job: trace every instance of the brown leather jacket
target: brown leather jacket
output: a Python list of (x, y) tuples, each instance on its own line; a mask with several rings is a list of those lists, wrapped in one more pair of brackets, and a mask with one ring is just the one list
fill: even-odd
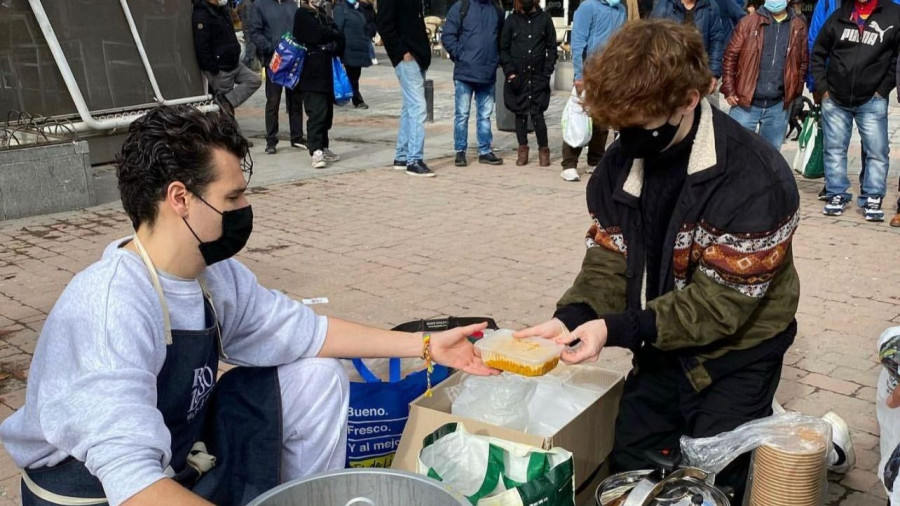
[[(737, 25), (723, 57), (722, 94), (726, 97), (737, 96), (741, 107), (747, 108), (751, 105), (759, 75), (759, 69), (764, 39), (763, 28), (771, 22), (765, 15), (754, 13), (744, 17)], [(807, 25), (799, 16), (793, 16), (789, 23), (791, 29), (784, 70), (784, 90), (785, 108), (789, 107), (792, 101), (801, 95), (808, 66)]]

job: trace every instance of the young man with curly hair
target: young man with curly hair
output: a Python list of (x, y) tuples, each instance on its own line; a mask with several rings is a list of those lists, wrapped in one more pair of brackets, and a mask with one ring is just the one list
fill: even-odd
[[(604, 346), (624, 347), (634, 352), (634, 368), (627, 378), (616, 427), (612, 463), (614, 472), (654, 467), (650, 454), (678, 451), (680, 436), (707, 437), (734, 429), (745, 422), (771, 415), (784, 354), (794, 340), (800, 287), (790, 245), (799, 220), (799, 194), (789, 166), (775, 148), (705, 101), (712, 79), (701, 35), (691, 26), (664, 20), (628, 22), (609, 42), (605, 50), (589, 60), (585, 72), (585, 104), (592, 116), (621, 132), (589, 181), (586, 200), (592, 223), (586, 236), (587, 250), (580, 273), (559, 302), (553, 319), (517, 334), (541, 336), (565, 344), (580, 343), (563, 351), (562, 359), (569, 364), (596, 360)], [(735, 505), (741, 503), (749, 462), (747, 455), (724, 469), (716, 483), (736, 489)]]
[[(485, 327), (484, 323), (434, 334), (429, 340), (419, 334), (386, 331), (320, 315), (280, 292), (262, 287), (249, 269), (232, 257), (246, 245), (253, 227), (253, 213), (245, 193), (250, 172), (241, 169), (249, 148), (231, 118), (218, 114), (205, 115), (187, 106), (157, 107), (132, 124), (117, 161), (117, 177), (123, 205), (136, 233), (109, 244), (100, 260), (77, 275), (65, 289), (46, 320), (33, 357), (24, 407), (4, 422), (0, 432), (5, 448), (23, 471), (22, 497), (24, 506), (64, 504), (157, 505), (242, 505), (281, 482), (344, 466), (347, 436), (348, 380), (336, 357), (418, 357), (429, 351), (434, 361), (477, 374), (495, 374), (479, 360), (466, 336)], [(220, 377), (217, 373), (220, 360), (238, 366)]]

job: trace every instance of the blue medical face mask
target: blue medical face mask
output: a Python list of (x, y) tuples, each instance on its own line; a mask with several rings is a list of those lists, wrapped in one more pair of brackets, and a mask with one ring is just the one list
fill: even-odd
[(787, 0), (767, 0), (764, 2), (764, 6), (770, 13), (776, 13), (781, 12), (785, 10), (787, 6)]
[(351, 5), (355, 5), (357, 4), (357, 0), (347, 0)]
[(607, 2), (611, 7), (615, 7), (619, 5), (621, 0), (607, 0)]

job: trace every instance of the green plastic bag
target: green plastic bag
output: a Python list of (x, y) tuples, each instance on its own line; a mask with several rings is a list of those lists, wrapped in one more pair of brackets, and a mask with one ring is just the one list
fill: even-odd
[(799, 149), (794, 162), (794, 169), (805, 178), (810, 179), (824, 178), (824, 132), (821, 126), (821, 111), (818, 107), (813, 109), (805, 120), (799, 139)]
[(449, 423), (439, 428), (425, 439), (423, 448), (418, 456), (418, 472), (443, 483), (451, 489), (465, 496), (475, 506), (522, 506), (538, 504), (542, 506), (575, 506), (575, 492), (573, 457), (570, 452), (561, 448), (542, 449), (491, 437), (469, 434), (461, 423)]

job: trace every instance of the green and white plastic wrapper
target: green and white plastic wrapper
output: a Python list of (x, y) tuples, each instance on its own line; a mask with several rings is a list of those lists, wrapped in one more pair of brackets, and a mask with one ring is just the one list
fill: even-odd
[(575, 489), (572, 453), (561, 448), (542, 449), (491, 437), (470, 434), (461, 423), (450, 423), (441, 427), (426, 438), (418, 459), (418, 472), (441, 482), (453, 490), (465, 496), (474, 506), (575, 506)]

